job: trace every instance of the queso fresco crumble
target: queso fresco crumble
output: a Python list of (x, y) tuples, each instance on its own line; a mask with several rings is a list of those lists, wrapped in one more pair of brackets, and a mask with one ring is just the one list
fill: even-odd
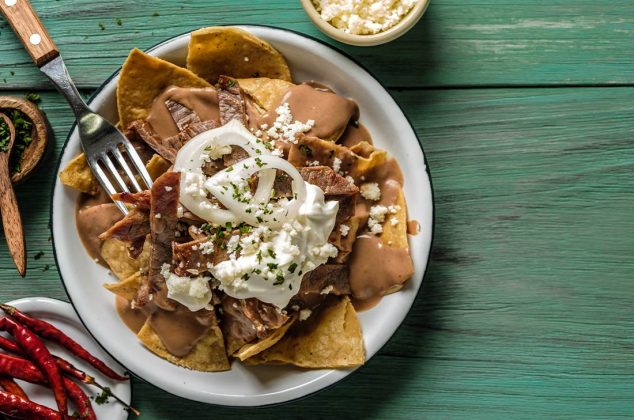
[(347, 33), (359, 35), (365, 35), (376, 34), (387, 30), (395, 25), (407, 15), (418, 0), (313, 0), (313, 3), (320, 14), (321, 18)]

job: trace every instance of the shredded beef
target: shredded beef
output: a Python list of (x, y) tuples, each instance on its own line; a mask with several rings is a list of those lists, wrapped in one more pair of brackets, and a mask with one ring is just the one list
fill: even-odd
[(201, 133), (217, 127), (217, 123), (212, 120), (190, 124), (177, 135), (163, 139), (155, 133), (151, 126), (148, 122), (141, 120), (137, 120), (130, 124), (129, 130), (134, 130), (142, 140), (146, 143), (157, 153), (162, 157), (172, 163), (175, 161), (176, 154), (181, 147), (192, 138)]
[[(208, 272), (211, 266), (219, 263), (228, 259), (228, 255), (219, 242), (215, 243), (212, 240), (210, 248), (205, 248), (206, 244), (210, 242), (206, 236), (183, 244), (174, 243), (172, 250), (173, 254), (172, 261), (175, 273), (180, 276), (197, 275), (204, 272)], [(202, 252), (205, 249), (209, 249), (209, 251)]]
[(116, 223), (110, 228), (98, 237), (102, 240), (106, 240), (111, 238), (115, 238), (124, 241), (135, 241), (146, 237), (150, 232), (149, 216), (147, 212), (136, 208), (134, 208), (122, 219)]
[(113, 194), (112, 198), (116, 201), (120, 201), (129, 204), (133, 205), (140, 209), (149, 210), (150, 208), (151, 194), (150, 190), (145, 190), (137, 193), (124, 192)]
[(170, 113), (176, 125), (181, 132), (186, 128), (192, 124), (196, 123), (200, 123), (201, 121), (197, 114), (190, 109), (183, 105), (175, 101), (168, 99), (165, 103), (166, 107)]
[(149, 262), (148, 275), (143, 281), (148, 285), (143, 285), (140, 289), (141, 294), (137, 294), (137, 306), (144, 306), (149, 300), (149, 293), (158, 291), (164, 286), (165, 280), (161, 274), (161, 265), (172, 262), (172, 243), (176, 238), (175, 234), (178, 224), (177, 209), (179, 202), (179, 186), (180, 174), (176, 172), (166, 172), (154, 181), (151, 191), (150, 234), (152, 245)]
[(297, 306), (300, 308), (314, 309), (321, 305), (328, 295), (343, 295), (350, 294), (349, 275), (348, 266), (341, 264), (325, 264), (319, 266), (314, 270), (306, 274), (302, 280), (300, 291), (290, 300), (289, 307)]
[(245, 344), (257, 339), (262, 339), (267, 337), (286, 323), (290, 318), (281, 312), (273, 305), (266, 303), (254, 298), (244, 299), (236, 299), (226, 295), (222, 299), (223, 317), (222, 328), (226, 338), (229, 355), (233, 353)]
[[(247, 117), (245, 104), (240, 87), (236, 80), (226, 76), (220, 76), (219, 81), (218, 98), (221, 124), (224, 125), (233, 120), (236, 120), (247, 126)], [(233, 146), (231, 153), (223, 157), (225, 166), (230, 166), (248, 157), (248, 153), (241, 148)]]

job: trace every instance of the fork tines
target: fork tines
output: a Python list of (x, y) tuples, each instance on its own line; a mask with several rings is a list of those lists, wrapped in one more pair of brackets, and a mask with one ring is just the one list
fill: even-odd
[[(87, 160), (102, 188), (111, 196), (116, 193), (121, 192), (131, 192), (128, 183), (132, 186), (133, 192), (138, 192), (151, 187), (152, 181), (148, 172), (138, 154), (132, 145), (126, 138), (119, 145), (101, 150), (91, 156), (87, 155)], [(127, 207), (121, 202), (115, 201), (116, 206), (125, 214), (129, 213)], [(129, 162), (133, 165), (137, 173), (145, 188), (142, 187), (131, 168)], [(128, 159), (124, 158), (123, 151)]]

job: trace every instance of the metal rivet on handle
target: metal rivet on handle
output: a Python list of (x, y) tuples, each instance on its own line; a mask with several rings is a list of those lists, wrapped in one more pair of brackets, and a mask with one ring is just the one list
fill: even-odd
[(17, 2), (17, 0), (5, 0), (5, 4), (9, 7), (10, 7), (14, 6)]
[(36, 45), (40, 44), (41, 40), (41, 36), (38, 34), (36, 33), (31, 35), (29, 40), (32, 45)]

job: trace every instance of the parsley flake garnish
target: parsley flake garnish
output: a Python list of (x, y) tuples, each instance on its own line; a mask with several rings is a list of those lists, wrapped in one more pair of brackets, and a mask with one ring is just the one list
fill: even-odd
[(291, 273), (294, 273), (297, 268), (297, 263), (293, 263), (288, 267), (288, 271)]

